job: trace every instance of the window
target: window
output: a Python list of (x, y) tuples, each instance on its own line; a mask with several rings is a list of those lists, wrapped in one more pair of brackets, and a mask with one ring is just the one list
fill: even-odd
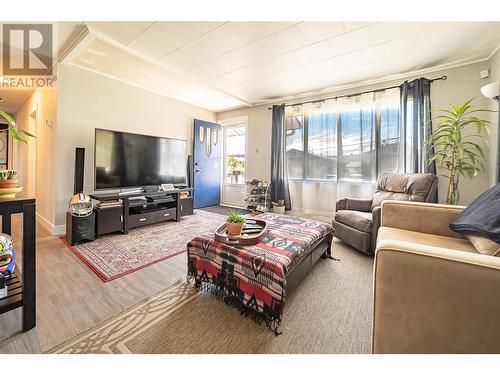
[(286, 159), (289, 178), (294, 179), (329, 180), (362, 181), (374, 181), (379, 173), (397, 171), (400, 140), (399, 109), (399, 92), (389, 94), (382, 94), (377, 99), (373, 93), (368, 98), (353, 97), (332, 106), (317, 107), (308, 112), (306, 108), (299, 113), (293, 112), (286, 114)]
[(308, 126), (308, 139), (307, 146), (308, 152), (306, 156), (307, 160), (307, 168), (306, 177), (312, 179), (322, 179), (333, 178), (336, 176), (337, 140), (337, 117), (335, 113), (316, 113), (308, 116), (307, 122)]
[(304, 173), (304, 116), (298, 115), (300, 116), (287, 116), (286, 121), (286, 156), (288, 168), (288, 174), (289, 178), (302, 178)]
[(224, 156), (225, 160), (224, 167), (224, 184), (245, 184), (245, 172), (246, 162), (245, 157), (246, 135), (246, 126), (242, 125), (234, 125), (232, 126), (228, 126), (224, 128)]

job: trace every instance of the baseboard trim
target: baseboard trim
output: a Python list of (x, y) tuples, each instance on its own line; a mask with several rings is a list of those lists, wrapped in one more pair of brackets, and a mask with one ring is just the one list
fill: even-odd
[(220, 206), (232, 208), (246, 209), (246, 206), (242, 205), (233, 204), (229, 203), (220, 203)]
[(291, 211), (289, 211), (292, 215), (300, 213), (314, 215), (322, 216), (331, 217), (333, 218), (334, 214), (334, 212), (330, 211), (310, 210), (304, 210), (301, 208), (296, 208)]
[(42, 226), (49, 231), (52, 235), (56, 236), (60, 235), (65, 234), (66, 230), (66, 225), (62, 225), (56, 226), (44, 217), (38, 213), (36, 213), (36, 215), (37, 219)]

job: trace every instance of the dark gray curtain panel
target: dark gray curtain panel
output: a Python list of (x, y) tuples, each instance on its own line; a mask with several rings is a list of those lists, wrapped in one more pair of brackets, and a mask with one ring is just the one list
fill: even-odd
[(272, 137), (271, 141), (272, 145), (271, 150), (271, 197), (273, 202), (277, 202), (279, 200), (284, 200), (286, 210), (291, 210), (291, 204), (288, 180), (286, 165), (286, 141), (285, 118), (285, 104), (273, 105), (272, 110)]
[(404, 148), (402, 163), (404, 167), (404, 172), (413, 173), (436, 173), (436, 169), (435, 162), (428, 164), (428, 160), (433, 154), (433, 150), (427, 143), (432, 134), (431, 111), (430, 89), (431, 81), (424, 78), (419, 78), (410, 82), (406, 81), (400, 86), (400, 106), (402, 137), (402, 144)]

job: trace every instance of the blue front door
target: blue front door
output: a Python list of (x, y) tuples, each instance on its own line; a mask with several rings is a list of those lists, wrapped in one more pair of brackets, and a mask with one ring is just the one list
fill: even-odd
[(221, 173), (222, 163), (222, 135), (221, 126), (217, 124), (195, 119), (194, 122), (194, 161), (194, 186), (195, 190), (194, 197), (194, 207), (197, 208), (220, 204)]

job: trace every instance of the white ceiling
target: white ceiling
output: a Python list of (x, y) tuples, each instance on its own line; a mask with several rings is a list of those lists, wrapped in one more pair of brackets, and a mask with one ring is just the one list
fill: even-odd
[(22, 90), (4, 89), (0, 89), (0, 109), (10, 114), (12, 114), (18, 109), (19, 105), (24, 102), (31, 92), (31, 90)]
[(87, 22), (91, 37), (67, 62), (194, 104), (216, 111), (265, 102), (273, 99), (303, 94), (414, 71), (446, 64), (461, 63), (486, 58), (500, 44), (500, 22), (494, 22), (213, 22)]

